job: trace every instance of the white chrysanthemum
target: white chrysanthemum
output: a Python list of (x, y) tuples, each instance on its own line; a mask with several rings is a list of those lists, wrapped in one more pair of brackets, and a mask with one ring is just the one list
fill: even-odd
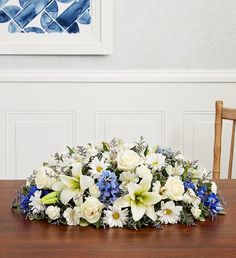
[(89, 165), (91, 169), (89, 170), (94, 178), (99, 178), (101, 175), (102, 171), (106, 170), (108, 168), (109, 164), (109, 162), (108, 164), (103, 156), (99, 162), (99, 160), (96, 156)]
[(157, 211), (157, 216), (159, 216), (159, 221), (164, 224), (176, 224), (180, 219), (180, 212), (182, 211), (183, 207), (181, 206), (176, 206), (174, 202), (173, 201), (169, 201), (165, 203), (163, 202), (161, 202), (161, 210)]
[(156, 169), (160, 170), (161, 168), (165, 166), (165, 156), (160, 153), (152, 153), (146, 156), (146, 161), (144, 162), (152, 168), (152, 169), (156, 170)]
[(138, 176), (134, 173), (128, 172), (124, 172), (120, 174), (119, 180), (122, 182), (120, 186), (120, 189), (125, 190), (129, 189), (128, 188), (128, 184), (131, 183), (137, 183), (139, 180)]
[(34, 212), (32, 213), (39, 213), (40, 211), (44, 211), (45, 209), (45, 207), (42, 202), (41, 197), (42, 191), (38, 191), (40, 190), (36, 191), (35, 190), (34, 196), (33, 194), (30, 198), (30, 201), (29, 206), (30, 206), (32, 211)]
[(79, 224), (80, 222), (81, 215), (81, 211), (80, 207), (75, 207), (72, 209), (73, 208), (68, 208), (64, 211), (63, 216), (66, 220), (67, 221), (67, 225), (75, 226)]
[(46, 210), (45, 211), (45, 212), (51, 220), (55, 220), (59, 218), (60, 218), (60, 208), (58, 206), (54, 206), (50, 205), (52, 206), (48, 206)]
[(184, 170), (185, 169), (181, 166), (178, 166), (178, 165), (176, 162), (174, 167), (170, 165), (166, 166), (165, 171), (166, 169), (167, 174), (170, 176), (181, 176), (183, 174)]
[(122, 209), (115, 206), (110, 206), (108, 210), (104, 211), (105, 215), (105, 216), (103, 220), (105, 224), (109, 225), (109, 227), (122, 227), (127, 224), (126, 223), (128, 219), (128, 209), (120, 210)]

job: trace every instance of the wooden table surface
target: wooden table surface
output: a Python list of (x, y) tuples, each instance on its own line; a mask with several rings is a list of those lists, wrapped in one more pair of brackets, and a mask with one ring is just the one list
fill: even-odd
[(34, 258), (42, 257), (44, 258), (53, 257), (57, 258), (66, 257), (70, 258), (99, 257), (103, 258), (120, 257), (185, 257), (236, 257), (236, 180), (218, 180), (217, 183), (221, 192), (224, 196), (227, 203), (226, 211), (227, 215), (218, 217), (216, 221), (208, 221), (204, 223), (199, 223), (195, 226), (174, 225), (164, 226), (163, 229), (146, 228), (138, 231), (125, 229), (95, 229), (91, 227), (86, 227), (82, 228), (70, 226), (61, 226), (51, 225), (44, 221), (30, 221), (26, 220), (16, 211), (11, 209), (11, 202), (16, 195), (16, 191), (23, 182), (15, 180), (13, 181), (0, 181), (0, 258), (23, 258), (27, 257)]

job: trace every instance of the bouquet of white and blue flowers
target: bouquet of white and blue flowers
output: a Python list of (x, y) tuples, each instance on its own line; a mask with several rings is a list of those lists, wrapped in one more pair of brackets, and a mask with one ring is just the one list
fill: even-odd
[(219, 214), (224, 214), (223, 203), (221, 198), (217, 192), (217, 187), (215, 183), (209, 180), (209, 172), (198, 165), (196, 161), (189, 161), (184, 159), (180, 152), (174, 152), (169, 149), (157, 147), (152, 148), (141, 138), (139, 142), (132, 144), (125, 144), (122, 140), (114, 139), (109, 143), (103, 142), (97, 146), (90, 144), (86, 146), (68, 147), (66, 152), (55, 154), (28, 178), (21, 191), (13, 203), (13, 207), (18, 209), (29, 220), (48, 220), (49, 223), (85, 226), (92, 224), (98, 227), (125, 227), (137, 229), (146, 226), (160, 227), (161, 224), (174, 224), (178, 222), (192, 226), (197, 221), (203, 221), (208, 217), (214, 219)]

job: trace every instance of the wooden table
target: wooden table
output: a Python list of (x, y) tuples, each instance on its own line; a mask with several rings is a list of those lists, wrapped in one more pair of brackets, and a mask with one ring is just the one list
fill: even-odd
[(11, 209), (11, 203), (16, 194), (16, 190), (24, 181), (0, 181), (0, 258), (23, 258), (28, 257), (33, 258), (44, 257), (42, 258), (52, 257), (59, 258), (66, 257), (70, 258), (101, 257), (101, 258), (110, 257), (174, 257), (236, 257), (236, 180), (219, 180), (217, 183), (221, 192), (224, 196), (227, 203), (226, 210), (228, 214), (225, 216), (219, 216), (215, 222), (209, 221), (203, 223), (199, 223), (195, 226), (174, 225), (166, 226), (162, 229), (146, 228), (138, 231), (125, 229), (95, 229), (91, 227), (86, 227), (82, 228), (76, 227), (51, 225), (44, 221), (30, 221), (26, 220), (16, 211)]

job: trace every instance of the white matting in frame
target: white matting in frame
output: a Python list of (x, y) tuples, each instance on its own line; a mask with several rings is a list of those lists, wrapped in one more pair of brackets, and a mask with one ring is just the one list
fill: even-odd
[(113, 0), (44, 0), (40, 1), (40, 6), (38, 0), (0, 0), (0, 54), (3, 55), (104, 55), (111, 54), (113, 49)]

